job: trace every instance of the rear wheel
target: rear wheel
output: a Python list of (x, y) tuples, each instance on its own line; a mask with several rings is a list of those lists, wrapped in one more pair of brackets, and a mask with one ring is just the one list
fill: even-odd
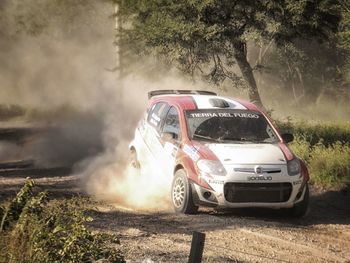
[(193, 214), (197, 212), (199, 207), (195, 205), (193, 201), (192, 195), (192, 191), (191, 186), (186, 175), (186, 172), (182, 169), (181, 169), (177, 171), (176, 172), (174, 176), (171, 191), (171, 197), (175, 212), (180, 213), (189, 214)]
[(308, 209), (309, 199), (309, 188), (307, 183), (305, 186), (305, 192), (303, 200), (296, 204), (291, 208), (289, 210), (290, 215), (293, 217), (298, 218), (303, 217), (306, 213)]

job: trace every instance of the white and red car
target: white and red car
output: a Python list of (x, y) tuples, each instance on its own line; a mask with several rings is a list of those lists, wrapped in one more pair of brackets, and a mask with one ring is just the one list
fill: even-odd
[(280, 135), (266, 114), (251, 103), (245, 101), (217, 96), (214, 92), (204, 91), (174, 90), (157, 90), (149, 93), (149, 107), (144, 117), (140, 122), (136, 130), (134, 140), (129, 144), (133, 157), (133, 166), (142, 168), (143, 163), (148, 162), (156, 164), (162, 164), (164, 176), (172, 176), (171, 199), (176, 212), (185, 213), (196, 213), (199, 206), (206, 206), (220, 208), (254, 207), (277, 208), (286, 208), (289, 214), (298, 217), (303, 216), (307, 210), (309, 195), (308, 184), (309, 176), (307, 168), (292, 152), (286, 144), (293, 140), (293, 135), (289, 134)]

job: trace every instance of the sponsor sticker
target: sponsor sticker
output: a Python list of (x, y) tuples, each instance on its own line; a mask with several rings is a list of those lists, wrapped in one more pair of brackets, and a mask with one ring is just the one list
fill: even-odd
[(156, 120), (152, 119), (150, 120), (151, 124), (153, 124), (155, 126), (159, 125), (158, 124), (158, 122)]
[(299, 181), (295, 181), (294, 180), (293, 185), (298, 185), (302, 183), (302, 180), (297, 180)]
[(158, 123), (160, 120), (160, 118), (154, 113), (152, 113), (152, 118), (156, 120)]
[(247, 179), (249, 181), (270, 181), (272, 180), (272, 176), (248, 176)]
[(238, 112), (197, 112), (195, 113), (190, 113), (190, 117), (193, 118), (209, 118), (213, 117), (232, 118), (248, 118), (257, 119), (260, 117), (259, 115), (254, 113)]
[(214, 184), (219, 184), (223, 185), (224, 183), (224, 181), (218, 180), (210, 180), (209, 178), (209, 183)]
[(193, 161), (197, 161), (198, 160), (200, 156), (199, 157), (198, 151), (195, 147), (187, 145), (186, 143), (183, 148), (183, 150)]

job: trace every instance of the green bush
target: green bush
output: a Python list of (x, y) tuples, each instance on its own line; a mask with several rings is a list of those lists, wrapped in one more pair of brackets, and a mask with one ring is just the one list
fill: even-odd
[(276, 121), (277, 126), (281, 133), (291, 133), (297, 136), (302, 136), (306, 140), (312, 145), (317, 144), (322, 139), (323, 144), (327, 146), (335, 143), (338, 141), (345, 143), (349, 143), (350, 137), (350, 123), (321, 123), (299, 122), (293, 122), (289, 120), (286, 122)]
[(312, 145), (303, 137), (297, 136), (290, 146), (294, 153), (307, 164), (310, 173), (311, 183), (327, 188), (342, 188), (347, 187), (350, 182), (350, 147), (348, 143), (336, 142), (328, 146), (324, 144), (322, 139), (319, 143)]
[(93, 233), (85, 227), (85, 223), (92, 220), (79, 207), (80, 199), (76, 198), (64, 201), (48, 202), (45, 192), (33, 196), (32, 189), (34, 185), (32, 181), (27, 181), (14, 200), (6, 207), (2, 216), (2, 222), (0, 246), (0, 262), (93, 262), (97, 260), (105, 260), (109, 262), (125, 262), (124, 258), (120, 252), (112, 246), (119, 244), (119, 240), (115, 236), (108, 234)]
[(350, 148), (348, 144), (344, 144), (340, 142), (337, 142), (327, 147), (321, 143), (316, 144), (312, 149), (311, 156), (309, 160), (309, 167), (312, 180), (315, 184), (320, 185), (327, 188), (331, 187), (342, 188), (346, 187), (350, 182)]
[(310, 144), (304, 137), (300, 136), (295, 136), (294, 140), (290, 145), (291, 148), (295, 155), (306, 163), (308, 163), (310, 157), (311, 151), (311, 146)]
[(290, 144), (290, 146), (294, 153), (307, 164), (310, 173), (311, 183), (327, 188), (343, 188), (348, 186), (350, 181), (350, 123), (325, 123), (299, 122), (293, 122), (289, 120), (286, 122), (277, 121), (276, 123), (281, 133), (293, 133), (295, 138), (294, 142)]
[(7, 209), (2, 208), (2, 213), (5, 214), (1, 216), (0, 227), (0, 231), (4, 230), (8, 227), (9, 227), (11, 223), (16, 223), (19, 218), (21, 214), (22, 211), (28, 202), (33, 196), (32, 190), (34, 186), (34, 182), (31, 180), (27, 180), (25, 184), (22, 188), (17, 194), (13, 201), (11, 202), (7, 208)]

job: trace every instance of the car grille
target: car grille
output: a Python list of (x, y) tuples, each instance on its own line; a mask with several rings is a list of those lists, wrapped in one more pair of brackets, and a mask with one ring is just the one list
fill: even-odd
[(237, 203), (248, 202), (252, 202), (263, 203), (261, 202), (272, 203), (285, 202), (289, 200), (292, 190), (292, 184), (288, 183), (226, 183), (224, 186), (224, 192), (225, 198), (228, 202)]

